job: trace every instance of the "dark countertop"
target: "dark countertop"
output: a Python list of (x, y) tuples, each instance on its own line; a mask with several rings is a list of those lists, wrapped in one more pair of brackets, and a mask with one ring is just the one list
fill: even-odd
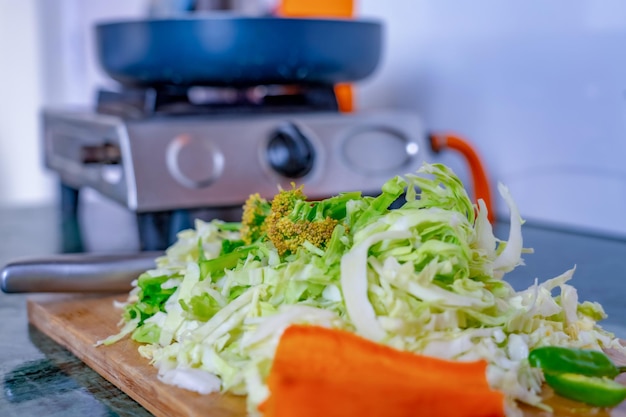
[[(2, 417), (59, 416), (150, 416), (148, 412), (42, 333), (28, 325), (26, 310), (26, 295), (0, 293), (0, 313), (3, 318), (0, 324), (0, 374), (2, 378), (2, 393), (0, 397), (0, 408)], [(518, 268), (506, 277), (518, 290), (531, 285), (536, 277), (541, 281), (555, 276), (576, 265), (577, 270), (571, 283), (578, 289), (580, 301), (600, 301), (609, 316), (603, 323), (603, 327), (626, 339), (626, 238), (601, 236), (534, 225), (529, 222), (524, 227), (525, 247), (533, 247), (536, 253), (525, 255), (526, 265)], [(59, 246), (58, 221), (55, 211), (50, 207), (20, 209), (0, 209), (0, 265), (22, 257), (34, 257), (57, 253)], [(506, 240), (508, 225), (498, 225), (495, 235)]]
[[(109, 417), (122, 416), (135, 417), (152, 416), (146, 410), (34, 327), (28, 325), (25, 294), (5, 294), (0, 292), (0, 348), (0, 375), (2, 379), (2, 392), (0, 396), (0, 416), (5, 417), (28, 417), (32, 416), (61, 417), (85, 416), (96, 417)], [(60, 247), (59, 232), (59, 223), (56, 211), (50, 207), (15, 209), (0, 208), (0, 266), (19, 258), (43, 256), (58, 253)]]

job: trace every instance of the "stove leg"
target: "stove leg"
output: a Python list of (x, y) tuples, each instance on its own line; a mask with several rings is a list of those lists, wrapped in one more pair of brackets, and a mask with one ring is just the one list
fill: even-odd
[(79, 190), (61, 183), (60, 186), (61, 212), (61, 252), (66, 253), (84, 252), (84, 250), (78, 217), (78, 212)]
[(193, 221), (190, 212), (187, 210), (174, 210), (172, 214), (170, 225), (169, 242), (169, 246), (177, 241), (177, 233), (183, 230), (193, 228)]
[(150, 250), (164, 250), (176, 242), (178, 232), (193, 227), (193, 221), (189, 211), (185, 210), (177, 210), (173, 211), (144, 213), (137, 214), (137, 220), (141, 250), (147, 251)]
[(137, 213), (137, 223), (139, 231), (139, 237), (141, 250), (146, 251), (166, 250), (170, 243), (171, 232), (170, 234), (172, 212), (165, 211), (165, 212)]

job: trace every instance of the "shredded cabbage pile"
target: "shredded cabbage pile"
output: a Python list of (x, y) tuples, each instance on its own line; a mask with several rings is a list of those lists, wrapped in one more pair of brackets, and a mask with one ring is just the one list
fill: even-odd
[(382, 200), (371, 197), (352, 198), (346, 205), (345, 217), (324, 249), (305, 242), (297, 252), (281, 258), (271, 241), (260, 241), (233, 265), (221, 270), (204, 268), (208, 260), (219, 259), (226, 245), (239, 239), (238, 225), (215, 220), (209, 222), (197, 221), (193, 230), (180, 231), (177, 242), (157, 262), (157, 267), (138, 278), (124, 308), (124, 326), (118, 334), (100, 342), (108, 345), (128, 335), (142, 343), (138, 351), (157, 367), (162, 381), (202, 393), (223, 391), (246, 396), (250, 413), (269, 395), (265, 382), (280, 335), (291, 324), (300, 323), (352, 330), (363, 337), (401, 349), (454, 360), (487, 359), (489, 385), (506, 393), (509, 414), (515, 414), (515, 400), (541, 407), (541, 373), (527, 364), (528, 351), (542, 345), (623, 349), (616, 337), (596, 324), (606, 316), (600, 304), (579, 301), (576, 289), (568, 283), (575, 269), (519, 292), (502, 278), (523, 262), (522, 220), (507, 188), (499, 184), (498, 190), (511, 211), (508, 241), (495, 238), (483, 200), (473, 205), (457, 175), (441, 164), (426, 164), (414, 175), (392, 178), (383, 188), (383, 195), (390, 189), (406, 188), (406, 202), (398, 208), (377, 207)]

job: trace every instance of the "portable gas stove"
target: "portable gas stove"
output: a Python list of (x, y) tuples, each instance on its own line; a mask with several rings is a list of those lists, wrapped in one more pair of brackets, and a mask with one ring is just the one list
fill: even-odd
[[(58, 173), (62, 187), (63, 232), (76, 232), (79, 189), (88, 187), (136, 212), (141, 250), (161, 250), (173, 243), (179, 230), (189, 227), (200, 210), (219, 209), (229, 211), (236, 220), (245, 201), (254, 192), (270, 198), (282, 187), (304, 184), (307, 197), (317, 200), (340, 192), (359, 190), (366, 194), (377, 192), (388, 178), (414, 171), (425, 161), (431, 160), (431, 147), (418, 115), (398, 111), (339, 113), (334, 84), (361, 79), (373, 71), (380, 52), (380, 25), (372, 22), (287, 19), (202, 18), (113, 23), (98, 26), (100, 60), (107, 72), (121, 84), (118, 91), (100, 91), (95, 111), (84, 112), (47, 110), (43, 112), (46, 166)], [(65, 251), (81, 250), (80, 244), (71, 247), (67, 242), (81, 237), (65, 236)], [(213, 60), (214, 65), (206, 68), (192, 65), (200, 58)]]
[[(181, 219), (181, 210), (223, 207), (239, 209), (251, 193), (272, 197), (280, 187), (291, 187), (290, 183), (305, 184), (305, 192), (310, 199), (321, 198), (344, 191), (361, 190), (366, 193), (380, 190), (380, 186), (393, 175), (414, 171), (428, 156), (423, 127), (415, 115), (397, 112), (386, 112), (346, 114), (335, 111), (331, 108), (288, 112), (271, 112), (269, 103), (257, 111), (241, 112), (241, 108), (228, 106), (220, 110), (215, 104), (206, 109), (190, 104), (190, 113), (183, 112), (181, 105), (177, 106), (175, 115), (158, 110), (149, 116), (138, 118), (101, 112), (44, 111), (46, 165), (58, 173), (65, 190), (67, 205), (63, 211), (72, 214), (80, 187), (90, 187), (137, 213), (142, 249), (162, 249), (170, 243), (176, 231), (190, 225), (190, 219)], [(170, 221), (180, 222), (177, 226), (169, 225)]]

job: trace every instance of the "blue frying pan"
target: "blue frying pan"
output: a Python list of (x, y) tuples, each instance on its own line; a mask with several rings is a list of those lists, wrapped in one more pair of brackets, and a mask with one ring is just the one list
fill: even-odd
[(179, 18), (141, 20), (101, 23), (96, 26), (96, 37), (99, 62), (108, 75), (124, 85), (133, 87), (166, 85), (247, 86), (266, 84), (331, 84), (359, 81), (373, 73), (380, 59), (382, 39), (382, 24), (374, 20), (303, 19), (272, 17), (245, 17), (224, 13), (207, 13)]

